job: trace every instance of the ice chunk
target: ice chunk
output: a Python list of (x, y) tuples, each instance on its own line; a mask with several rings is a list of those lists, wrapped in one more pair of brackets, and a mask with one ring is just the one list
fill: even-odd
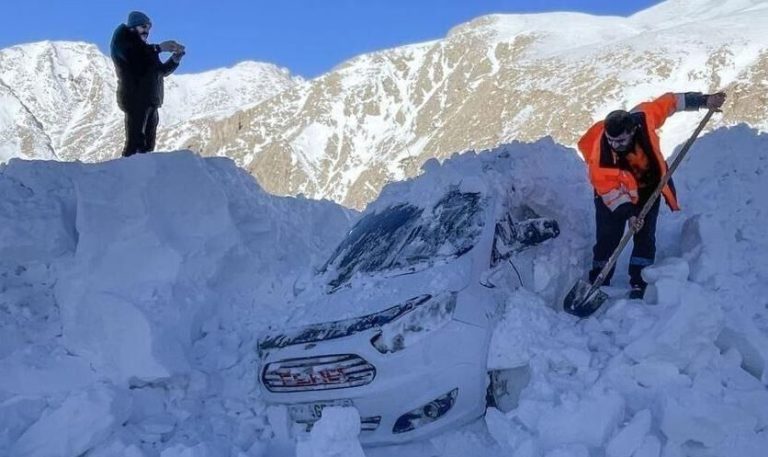
[(649, 410), (642, 410), (636, 414), (628, 424), (616, 435), (610, 441), (606, 449), (606, 457), (631, 457), (634, 452), (641, 447), (650, 429), (651, 423), (651, 414)]
[(576, 402), (565, 402), (561, 405), (545, 412), (540, 419), (538, 426), (541, 439), (549, 445), (554, 446), (564, 444), (582, 444), (593, 447), (603, 447), (607, 439), (617, 427), (624, 413), (624, 399), (615, 392), (607, 392), (603, 393), (594, 393)]
[(18, 395), (0, 403), (0, 455), (9, 455), (9, 448), (12, 443), (16, 442), (25, 430), (40, 418), (47, 405), (45, 400), (39, 399), (25, 398)]
[(0, 387), (0, 391), (28, 395), (43, 395), (47, 393), (60, 392), (65, 393), (72, 390), (77, 390), (86, 388), (96, 380), (93, 370), (86, 359), (68, 354), (62, 352), (47, 353), (31, 348), (24, 351), (18, 351), (11, 356), (0, 360)]
[(625, 353), (637, 362), (646, 361), (669, 362), (681, 369), (688, 367), (697, 356), (704, 351), (716, 349), (713, 342), (721, 330), (723, 323), (722, 311), (700, 287), (691, 283), (687, 283), (685, 290), (681, 291), (683, 301), (678, 305), (672, 307), (649, 332), (626, 347)]
[(659, 457), (661, 453), (661, 441), (656, 437), (652, 435), (648, 435), (645, 439), (640, 448), (634, 453), (632, 457)]
[(644, 280), (648, 282), (649, 286), (644, 297), (647, 303), (655, 304), (676, 305), (680, 303), (683, 298), (683, 292), (691, 269), (685, 260), (678, 258), (667, 258), (656, 264), (643, 269), (642, 274)]
[(662, 362), (643, 361), (631, 367), (631, 372), (633, 377), (640, 386), (644, 388), (659, 389), (669, 388), (674, 386), (683, 387), (687, 387), (691, 385), (691, 378), (680, 373), (680, 369), (672, 363)]
[(758, 423), (757, 418), (738, 406), (726, 404), (710, 393), (701, 388), (681, 392), (669, 393), (664, 397), (662, 409), (662, 417), (660, 428), (670, 442), (679, 443), (695, 442), (708, 448), (714, 448), (720, 445), (730, 437), (740, 432), (754, 432)]
[(674, 257), (670, 257), (662, 260), (651, 266), (647, 267), (642, 270), (643, 279), (650, 284), (655, 282), (662, 278), (667, 278), (682, 281), (687, 281), (690, 273), (690, 268), (688, 262), (681, 258)]
[(147, 315), (130, 301), (114, 295), (102, 292), (91, 293), (87, 296), (79, 295), (80, 300), (76, 303), (74, 295), (67, 299), (61, 289), (63, 302), (68, 304), (62, 314), (64, 325), (64, 339), (69, 349), (92, 361), (95, 367), (107, 374), (113, 381), (125, 383), (132, 377), (138, 377), (144, 379), (154, 379), (169, 376), (169, 372), (157, 358), (157, 352), (153, 350), (153, 342), (160, 332), (153, 332), (153, 327)]
[(515, 451), (522, 446), (525, 442), (530, 440), (533, 436), (522, 427), (518, 422), (509, 420), (502, 412), (495, 408), (490, 408), (486, 411), (485, 420), (489, 432), (495, 441), (504, 449), (508, 451)]
[(57, 408), (46, 413), (23, 434), (11, 449), (11, 455), (30, 457), (48, 457), (81, 455), (98, 444), (107, 437), (113, 427), (125, 421), (130, 413), (130, 401), (128, 395), (106, 386), (97, 386), (87, 390), (71, 395)]
[(359, 413), (355, 408), (341, 407), (329, 407), (322, 410), (322, 418), (315, 423), (311, 431), (309, 440), (297, 442), (297, 457), (366, 457), (358, 439), (361, 427)]

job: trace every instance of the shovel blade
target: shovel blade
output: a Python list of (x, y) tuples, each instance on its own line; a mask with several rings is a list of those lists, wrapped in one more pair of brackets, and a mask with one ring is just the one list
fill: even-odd
[(569, 313), (583, 318), (589, 316), (599, 309), (602, 304), (610, 297), (598, 288), (594, 287), (590, 283), (580, 279), (571, 289), (566, 296), (564, 300), (564, 310)]

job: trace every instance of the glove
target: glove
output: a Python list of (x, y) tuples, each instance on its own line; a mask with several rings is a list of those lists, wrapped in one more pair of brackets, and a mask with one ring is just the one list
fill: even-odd
[(180, 50), (173, 53), (171, 57), (172, 58), (174, 62), (179, 63), (184, 55), (185, 55), (185, 51), (184, 50)]
[(726, 99), (726, 94), (723, 92), (717, 92), (719, 93), (709, 94), (706, 97), (706, 108), (712, 110), (716, 112), (721, 112), (721, 108), (724, 103)]

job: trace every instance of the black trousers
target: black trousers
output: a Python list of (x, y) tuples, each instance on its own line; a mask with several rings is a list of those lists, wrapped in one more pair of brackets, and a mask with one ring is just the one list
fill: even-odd
[[(594, 200), (596, 220), (596, 243), (593, 249), (593, 265), (590, 274), (590, 282), (594, 281), (618, 245), (623, 235), (629, 215), (619, 215), (613, 212), (606, 206), (601, 197), (596, 195)], [(647, 285), (641, 276), (642, 269), (654, 263), (656, 251), (656, 227), (660, 204), (660, 197), (652, 206), (645, 218), (643, 228), (633, 236), (633, 248), (629, 264), (630, 285), (643, 288)], [(615, 270), (615, 266), (607, 277), (605, 284), (609, 285)], [(642, 208), (644, 202), (638, 203), (638, 208)]]
[(157, 107), (149, 105), (141, 105), (137, 106), (132, 106), (125, 110), (125, 130), (126, 138), (122, 156), (127, 157), (137, 153), (143, 153), (154, 150), (158, 120), (158, 111)]

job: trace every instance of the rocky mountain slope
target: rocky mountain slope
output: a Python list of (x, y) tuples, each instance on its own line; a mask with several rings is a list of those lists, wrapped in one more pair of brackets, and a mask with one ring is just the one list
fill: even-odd
[[(123, 142), (123, 116), (115, 102), (116, 81), (112, 61), (93, 44), (69, 42), (39, 42), (0, 50), (0, 161), (14, 157), (48, 159), (98, 161), (118, 156)], [(162, 128), (171, 128), (202, 116), (212, 120), (256, 104), (301, 82), (300, 78), (293, 77), (285, 70), (270, 64), (245, 62), (228, 69), (221, 69), (194, 75), (172, 75), (166, 83), (166, 98), (161, 117)]]
[[(615, 108), (630, 106), (666, 91), (727, 91), (730, 96), (723, 113), (707, 129), (743, 122), (763, 130), (768, 127), (768, 0), (670, 0), (629, 17), (602, 17), (571, 13), (484, 16), (455, 28), (443, 39), (359, 56), (310, 81), (300, 81), (273, 67), (245, 66), (237, 72), (179, 76), (169, 80), (167, 105), (163, 109), (158, 149), (190, 148), (206, 155), (226, 155), (251, 172), (272, 193), (332, 199), (358, 209), (374, 198), (386, 182), (416, 175), (430, 157), (444, 158), (459, 150), (488, 148), (512, 140), (530, 141), (549, 135), (562, 144), (572, 145), (591, 122)], [(35, 67), (56, 77), (36, 83), (33, 91), (22, 90), (7, 74), (9, 49), (0, 53), (0, 97), (16, 94), (18, 107), (3, 105), (2, 111), (17, 110), (10, 127), (8, 113), (0, 113), (0, 159), (12, 156), (94, 160), (106, 159), (91, 151), (118, 150), (122, 139), (121, 120), (113, 104), (111, 67), (93, 46), (87, 48), (94, 56), (62, 71), (53, 51)], [(664, 128), (663, 146), (668, 154), (688, 136), (702, 114), (686, 113), (674, 117)], [(72, 87), (65, 82), (81, 72), (91, 75), (87, 83)], [(76, 72), (87, 65), (99, 66), (99, 71)], [(42, 101), (29, 100), (35, 92), (46, 94)], [(238, 96), (257, 86), (256, 96)], [(84, 101), (72, 111), (71, 98)], [(49, 50), (72, 45), (46, 44)], [(195, 90), (198, 100), (186, 93)]]

